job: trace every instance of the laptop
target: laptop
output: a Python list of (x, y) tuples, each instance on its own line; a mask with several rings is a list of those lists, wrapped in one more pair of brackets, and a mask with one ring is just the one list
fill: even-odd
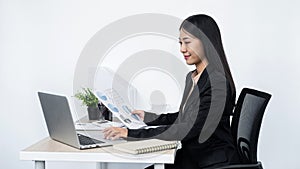
[(100, 130), (99, 134), (103, 138), (98, 138), (96, 139), (82, 133), (76, 132), (75, 128), (67, 97), (48, 93), (38, 92), (38, 96), (40, 101), (44, 116), (50, 137), (55, 140), (79, 149), (84, 149), (100, 147), (113, 145), (113, 144), (126, 141), (124, 140), (114, 140), (114, 141), (105, 139), (103, 134)]

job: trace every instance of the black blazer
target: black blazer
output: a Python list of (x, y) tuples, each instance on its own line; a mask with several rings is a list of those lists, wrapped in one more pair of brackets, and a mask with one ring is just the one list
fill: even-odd
[[(179, 112), (157, 115), (150, 113), (145, 113), (145, 122), (149, 125), (160, 125), (160, 127), (151, 129), (128, 129), (128, 140), (136, 140), (148, 138), (154, 138), (166, 140), (181, 140), (182, 148), (176, 152), (176, 155), (174, 165), (169, 165), (168, 167), (179, 169), (207, 168), (231, 164), (234, 163), (239, 162), (236, 150), (234, 146), (233, 139), (231, 133), (229, 116), (233, 110), (235, 97), (234, 99), (230, 94), (230, 88), (228, 82), (223, 74), (215, 70), (211, 70), (207, 67), (202, 73), (189, 98), (188, 95), (193, 84), (191, 74), (192, 76), (193, 70), (187, 74), (185, 88)], [(183, 106), (186, 101), (184, 109)]]

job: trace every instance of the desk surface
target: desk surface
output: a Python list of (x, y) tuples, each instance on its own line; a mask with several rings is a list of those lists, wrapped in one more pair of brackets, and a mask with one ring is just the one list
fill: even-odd
[(114, 149), (110, 146), (108, 147), (96, 148), (84, 150), (80, 150), (64, 144), (53, 140), (48, 137), (25, 149), (20, 152), (20, 159), (23, 160), (48, 161), (68, 161), (91, 162), (100, 162), (133, 163), (173, 163), (175, 156), (175, 150), (170, 150), (152, 153), (145, 154), (135, 155), (124, 153)]

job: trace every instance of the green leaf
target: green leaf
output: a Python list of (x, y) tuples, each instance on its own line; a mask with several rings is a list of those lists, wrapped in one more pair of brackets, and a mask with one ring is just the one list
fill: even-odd
[(78, 99), (82, 101), (82, 104), (88, 106), (88, 107), (92, 106), (93, 107), (97, 107), (98, 103), (99, 102), (97, 97), (95, 96), (90, 88), (82, 88), (82, 91), (77, 92), (74, 96)]

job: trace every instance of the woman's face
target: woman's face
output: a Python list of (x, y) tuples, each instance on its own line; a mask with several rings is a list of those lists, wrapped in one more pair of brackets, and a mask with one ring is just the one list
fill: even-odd
[(201, 64), (201, 60), (204, 60), (205, 56), (202, 42), (197, 38), (192, 35), (183, 29), (181, 29), (180, 32), (179, 42), (180, 44), (180, 50), (183, 54), (187, 64), (190, 65), (191, 65), (195, 64), (196, 66), (200, 64)]

